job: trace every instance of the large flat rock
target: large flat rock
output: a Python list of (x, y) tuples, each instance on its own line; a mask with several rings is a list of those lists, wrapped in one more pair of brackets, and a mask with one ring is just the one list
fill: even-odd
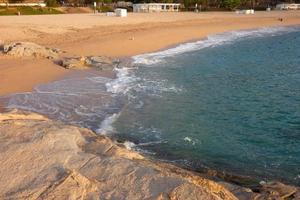
[(114, 143), (108, 137), (97, 135), (89, 130), (50, 120), (40, 115), (21, 111), (11, 111), (13, 112), (0, 114), (0, 199), (116, 199), (120, 200), (125, 199), (131, 200), (140, 199), (180, 199), (184, 200), (191, 199), (236, 199), (236, 197), (223, 186), (213, 181), (203, 178), (183, 169), (167, 164), (153, 162), (136, 153)]

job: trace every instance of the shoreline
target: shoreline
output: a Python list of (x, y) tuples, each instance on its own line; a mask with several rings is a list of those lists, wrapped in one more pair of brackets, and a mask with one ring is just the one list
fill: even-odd
[[(64, 41), (61, 42), (58, 47), (65, 50), (69, 53), (77, 55), (102, 55), (112, 57), (129, 57), (142, 54), (159, 51), (192, 41), (196, 41), (204, 39), (208, 36), (236, 30), (244, 30), (257, 29), (267, 27), (300, 25), (300, 12), (293, 12), (295, 16), (291, 17), (291, 13), (274, 11), (270, 13), (259, 11), (254, 16), (241, 16), (230, 12), (194, 14), (189, 12), (189, 18), (177, 19), (177, 21), (165, 22), (145, 22), (136, 24), (132, 24), (128, 22), (120, 23), (116, 23), (117, 29), (115, 25), (97, 26), (83, 30), (78, 29), (76, 33), (71, 33), (65, 34), (69, 37), (63, 37)], [(41, 42), (41, 44), (54, 45), (51, 41), (51, 37), (46, 37)], [(283, 22), (278, 21), (278, 17), (286, 18)], [(169, 16), (167, 12), (163, 17), (173, 17), (171, 12)], [(85, 34), (85, 37), (80, 38), (80, 34)], [(187, 14), (185, 13), (178, 13), (181, 15)], [(156, 17), (160, 17), (159, 13)], [(195, 18), (190, 19), (191, 16)]]
[[(277, 11), (267, 12), (259, 11), (252, 15), (237, 15), (231, 12), (185, 13), (154, 13), (150, 14), (132, 13), (125, 19), (108, 17), (101, 15), (86, 14), (74, 15), (50, 16), (44, 16), (0, 17), (7, 19), (0, 22), (0, 25), (4, 27), (4, 31), (0, 33), (0, 43), (18, 42), (23, 41), (36, 43), (47, 47), (58, 48), (65, 52), (63, 56), (84, 56), (99, 55), (117, 58), (126, 58), (143, 54), (165, 50), (186, 43), (205, 39), (208, 35), (212, 35), (235, 30), (247, 30), (265, 27), (300, 25), (300, 12), (296, 11)], [(1, 86), (0, 91), (1, 96), (10, 94), (17, 92), (31, 91), (35, 85), (58, 79), (68, 72), (60, 67), (55, 66), (50, 68), (53, 64), (48, 62), (46, 69), (38, 69), (38, 65), (37, 61), (27, 61), (27, 69), (18, 62), (16, 58), (11, 57), (9, 62), (4, 58), (0, 58), (0, 77), (3, 76), (10, 81), (0, 81)], [(15, 78), (20, 72), (27, 73), (29, 69), (34, 75), (26, 75), (24, 80)], [(56, 22), (52, 20), (58, 17), (61, 19), (55, 27)], [(9, 68), (16, 70), (10, 70), (4, 69), (8, 63), (11, 67)], [(284, 18), (283, 22), (278, 21), (277, 17)], [(41, 61), (42, 66), (48, 61)], [(74, 23), (75, 17), (79, 23)], [(16, 27), (13, 22), (20, 24)], [(45, 19), (49, 25), (45, 25)], [(82, 23), (87, 20), (89, 23)], [(9, 32), (13, 34), (5, 34)]]
[[(261, 179), (253, 174), (251, 175), (244, 175), (237, 173), (231, 173), (222, 169), (213, 169), (206, 166), (202, 166), (197, 168), (192, 166), (190, 166), (183, 164), (177, 163), (171, 160), (168, 160), (166, 157), (162, 156), (155, 157), (150, 154), (145, 153), (142, 151), (136, 151), (144, 156), (153, 160), (154, 161), (156, 160), (160, 162), (165, 162), (176, 166), (186, 170), (198, 173), (206, 177), (207, 176), (210, 180), (219, 179), (230, 183), (239, 185), (240, 186), (249, 188), (253, 190), (258, 190), (261, 186), (260, 182), (264, 182), (266, 180)], [(140, 56), (159, 53), (175, 48), (181, 45), (185, 45), (189, 43), (193, 43), (206, 40), (206, 38), (202, 39), (191, 40), (187, 42), (182, 43), (173, 45), (159, 50), (158, 51), (150, 52), (143, 54), (136, 55), (131, 57), (132, 59), (136, 56)], [(243, 32), (258, 31), (264, 29), (272, 28), (276, 29), (277, 28), (299, 28), (300, 26), (299, 24), (295, 24), (297, 25), (274, 26), (259, 28), (237, 30), (233, 30), (239, 32)], [(109, 137), (115, 140), (124, 142), (128, 141), (131, 142), (128, 138), (116, 136)], [(290, 182), (280, 180), (274, 180), (281, 183), (298, 187), (300, 186)], [(210, 37), (216, 35), (220, 35), (232, 32), (233, 31), (228, 31), (220, 33), (207, 36)], [(182, 53), (187, 53), (182, 51), (179, 55)], [(283, 30), (279, 30), (279, 32), (281, 31)], [(243, 38), (244, 36), (240, 37)]]
[[(274, 11), (270, 12), (258, 11), (253, 15), (238, 15), (233, 12), (226, 12), (180, 13), (151, 13), (147, 14), (141, 13), (130, 13), (128, 17), (123, 19), (89, 14), (54, 16), (42, 16), (38, 17), (32, 16), (24, 18), (13, 18), (5, 17), (8, 22), (0, 22), (5, 28), (4, 30), (17, 32), (14, 34), (8, 35), (0, 33), (0, 41), (9, 42), (21, 40), (26, 41), (35, 42), (41, 45), (61, 49), (65, 51), (70, 55), (86, 56), (93, 55), (100, 55), (114, 57), (124, 57), (137, 55), (145, 53), (152, 52), (171, 47), (175, 45), (205, 38), (208, 35), (237, 30), (251, 29), (272, 26), (278, 26), (295, 25), (300, 24), (300, 11)], [(20, 24), (20, 28), (8, 23), (15, 20)], [(60, 21), (56, 28), (54, 22), (46, 20), (55, 20), (58, 16)], [(44, 20), (48, 21), (49, 25), (44, 26)], [(25, 35), (20, 33), (20, 30), (31, 35)], [(73, 23), (75, 18), (79, 23)], [(283, 18), (283, 21), (279, 21), (278, 18)]]
[(19, 58), (11, 56), (5, 55), (1, 55), (0, 51), (0, 78), (0, 86), (1, 84), (0, 92), (0, 96), (7, 96), (14, 93), (25, 92), (32, 91), (35, 86), (42, 83), (45, 83), (61, 79), (67, 74), (69, 73), (69, 71), (55, 64), (51, 61), (47, 59), (39, 58), (35, 58), (25, 57)]

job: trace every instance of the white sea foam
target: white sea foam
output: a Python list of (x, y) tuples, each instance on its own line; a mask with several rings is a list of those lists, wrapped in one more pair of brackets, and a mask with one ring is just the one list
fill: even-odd
[(136, 146), (133, 142), (127, 141), (126, 141), (122, 144), (124, 145), (126, 149), (131, 150)]
[(130, 73), (130, 71), (136, 69), (134, 68), (129, 68), (125, 67), (123, 68), (116, 68), (115, 70), (117, 73), (117, 78), (113, 80), (110, 82), (106, 83), (106, 87), (108, 92), (110, 92), (114, 94), (126, 94), (131, 88), (135, 86), (137, 81), (138, 81), (138, 78)]
[(186, 137), (183, 139), (185, 142), (192, 143), (190, 144), (195, 145), (197, 140), (195, 140), (189, 137)]
[(152, 141), (143, 143), (139, 143), (137, 146), (149, 146), (159, 144), (163, 144), (169, 142), (166, 140), (161, 140), (157, 141)]
[(108, 115), (119, 112), (120, 106), (116, 99), (111, 97), (111, 94), (106, 91), (105, 84), (112, 80), (107, 78), (88, 74), (89, 75), (82, 76), (78, 78), (67, 79), (54, 82), (38, 86), (37, 86), (33, 92), (21, 93), (10, 96), (8, 103), (8, 108), (18, 108), (44, 114), (52, 118), (64, 121), (65, 122), (82, 126), (93, 129), (98, 129), (97, 123), (100, 123)]
[[(117, 78), (105, 84), (108, 92), (118, 95), (125, 95), (130, 99), (135, 99), (135, 97), (134, 93), (137, 92), (143, 92), (148, 94), (149, 95), (158, 95), (163, 92), (172, 92), (177, 93), (182, 91), (182, 88), (179, 88), (172, 84), (169, 84), (167, 80), (158, 80), (148, 79), (144, 77), (137, 77), (135, 74), (135, 70), (137, 70), (137, 68), (129, 67), (125, 67), (121, 68), (116, 68), (115, 70), (117, 74)], [(137, 101), (138, 107), (143, 105), (143, 101)]]
[(138, 55), (133, 57), (134, 63), (137, 64), (152, 65), (164, 61), (165, 58), (174, 56), (180, 54), (193, 51), (202, 49), (204, 48), (217, 46), (233, 42), (239, 39), (249, 37), (253, 37), (272, 36), (288, 32), (296, 31), (298, 29), (294, 27), (271, 27), (269, 28), (264, 28), (253, 30), (237, 31), (233, 31), (220, 34), (210, 35), (206, 39), (188, 43), (182, 44), (172, 48), (157, 52), (149, 53)]
[(99, 129), (95, 131), (99, 134), (103, 135), (107, 135), (112, 133), (116, 131), (115, 130), (113, 126), (113, 124), (116, 120), (119, 117), (120, 113), (117, 113), (113, 114), (107, 117), (102, 121)]
[(191, 142), (192, 142), (192, 139), (188, 137), (186, 137), (185, 136), (184, 141)]

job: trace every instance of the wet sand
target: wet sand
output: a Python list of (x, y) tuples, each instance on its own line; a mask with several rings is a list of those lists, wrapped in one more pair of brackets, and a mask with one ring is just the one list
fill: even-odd
[(34, 86), (38, 84), (52, 81), (62, 77), (69, 71), (57, 65), (55, 65), (52, 61), (45, 59), (18, 58), (6, 57), (8, 56), (0, 57), (0, 96), (9, 95), (7, 94), (22, 92), (27, 92), (32, 90)]

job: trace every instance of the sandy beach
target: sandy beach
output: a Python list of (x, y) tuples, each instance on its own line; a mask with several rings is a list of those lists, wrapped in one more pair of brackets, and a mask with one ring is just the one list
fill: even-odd
[[(102, 55), (114, 57), (123, 57), (155, 51), (181, 43), (206, 37), (208, 35), (233, 30), (248, 29), (272, 26), (283, 26), (300, 24), (300, 12), (296, 11), (273, 11), (271, 12), (256, 12), (255, 15), (238, 15), (233, 12), (182, 13), (153, 13), (149, 14), (141, 13), (130, 13), (127, 18), (108, 17), (103, 14), (73, 14), (57, 15), (35, 16), (4, 16), (0, 18), (0, 24), (1, 28), (0, 37), (0, 43), (27, 41), (50, 47), (57, 48), (66, 51), (66, 55), (86, 56), (91, 55)], [(58, 78), (65, 74), (67, 70), (62, 69), (48, 61), (42, 60), (37, 60), (31, 61), (28, 59), (23, 60), (3, 57), (0, 60), (0, 81), (0, 95), (5, 95), (16, 92), (29, 91), (37, 84), (47, 82)], [(278, 18), (283, 18), (283, 21), (279, 21)], [(21, 79), (20, 74), (25, 74)]]
[(32, 90), (33, 86), (39, 83), (44, 82), (48, 82), (61, 77), (62, 76), (67, 73), (67, 70), (54, 64), (50, 61), (45, 59), (15, 58), (7, 57), (5, 58), (0, 58), (0, 83), (1, 85), (0, 96), (5, 95), (11, 93), (24, 92)]

